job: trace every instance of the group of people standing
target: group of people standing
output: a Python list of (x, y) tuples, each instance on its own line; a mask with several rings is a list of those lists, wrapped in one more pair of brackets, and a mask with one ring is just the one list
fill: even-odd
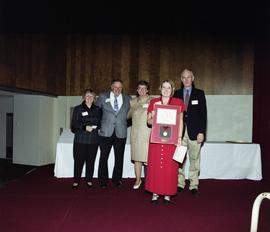
[[(124, 154), (127, 135), (127, 120), (132, 119), (131, 136), (131, 158), (134, 163), (134, 167), (136, 179), (132, 189), (139, 189), (142, 183), (142, 168), (146, 176), (145, 189), (152, 193), (151, 204), (158, 204), (159, 196), (164, 196), (164, 204), (170, 203), (170, 197), (183, 190), (186, 182), (182, 164), (180, 164), (173, 159), (173, 155), (177, 146), (183, 145), (187, 146), (190, 163), (188, 180), (190, 180), (189, 189), (194, 196), (198, 196), (198, 192), (200, 164), (200, 149), (205, 139), (207, 115), (205, 95), (203, 90), (196, 89), (193, 82), (194, 76), (191, 70), (185, 69), (181, 74), (182, 85), (180, 90), (175, 91), (174, 83), (169, 80), (162, 81), (160, 85), (160, 97), (156, 98), (150, 97), (149, 88), (149, 82), (142, 80), (137, 83), (137, 93), (136, 97), (132, 99), (127, 95), (122, 93), (123, 85), (122, 81), (118, 79), (111, 82), (111, 90), (107, 92), (101, 93), (95, 102), (96, 94), (90, 89), (85, 89), (83, 96), (83, 102), (74, 108), (71, 125), (72, 132), (75, 133), (73, 150), (74, 162), (74, 179), (73, 188), (79, 187), (83, 165), (86, 164), (86, 173), (85, 178), (87, 186), (92, 187), (94, 182), (92, 182), (94, 167), (98, 146), (100, 147), (100, 157), (98, 169), (98, 180), (101, 188), (106, 189), (108, 185), (109, 178), (108, 173), (108, 160), (111, 149), (113, 146), (115, 158), (115, 162), (112, 175), (112, 182), (114, 186), (121, 187), (122, 183), (122, 178)], [(177, 144), (155, 143), (151, 143), (150, 140), (151, 129), (155, 113), (154, 108), (155, 104), (180, 106), (179, 121)]]

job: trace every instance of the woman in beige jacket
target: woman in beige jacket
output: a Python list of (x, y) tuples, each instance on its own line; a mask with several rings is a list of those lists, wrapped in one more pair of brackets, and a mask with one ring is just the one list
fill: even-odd
[(134, 163), (134, 167), (136, 179), (133, 189), (139, 189), (142, 182), (141, 177), (142, 169), (143, 165), (147, 165), (148, 151), (150, 133), (151, 129), (147, 125), (147, 111), (149, 104), (150, 100), (149, 91), (149, 82), (142, 80), (137, 83), (137, 96), (131, 100), (130, 105), (130, 110), (127, 118), (132, 118), (131, 137), (131, 158)]

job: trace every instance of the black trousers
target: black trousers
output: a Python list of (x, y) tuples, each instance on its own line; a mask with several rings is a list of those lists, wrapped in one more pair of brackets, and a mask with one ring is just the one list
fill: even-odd
[(74, 143), (73, 147), (74, 167), (74, 182), (80, 183), (81, 175), (84, 163), (86, 163), (86, 170), (85, 177), (87, 182), (88, 182), (92, 181), (94, 170), (94, 166), (98, 148), (98, 144), (90, 144)]
[(114, 167), (112, 177), (112, 181), (115, 185), (116, 184), (122, 179), (123, 165), (124, 152), (125, 150), (126, 138), (117, 138), (115, 134), (115, 133), (110, 137), (101, 137), (100, 148), (100, 158), (98, 171), (98, 175), (99, 183), (103, 185), (107, 184), (108, 182), (108, 161), (109, 155), (112, 147), (113, 145), (115, 160)]

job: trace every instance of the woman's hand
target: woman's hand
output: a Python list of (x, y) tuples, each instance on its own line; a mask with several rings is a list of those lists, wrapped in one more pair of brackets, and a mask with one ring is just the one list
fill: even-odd
[(180, 137), (178, 137), (177, 146), (181, 146), (182, 140), (182, 138)]
[(148, 113), (147, 123), (148, 125), (152, 125), (153, 123), (154, 112), (155, 113), (153, 110), (151, 113)]
[(86, 126), (86, 131), (91, 132), (92, 132), (93, 129), (92, 126)]

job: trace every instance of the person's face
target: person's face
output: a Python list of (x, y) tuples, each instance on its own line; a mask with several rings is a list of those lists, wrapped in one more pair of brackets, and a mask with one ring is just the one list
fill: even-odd
[(184, 87), (190, 87), (192, 86), (192, 82), (193, 82), (191, 73), (188, 71), (184, 71), (182, 74), (181, 78), (182, 84), (183, 82)]
[(142, 97), (146, 95), (148, 92), (147, 86), (143, 85), (138, 85), (137, 91), (138, 95)]
[(121, 94), (122, 90), (122, 86), (121, 82), (115, 82), (111, 85), (111, 89), (114, 94), (114, 95), (119, 96)]
[(165, 82), (162, 84), (161, 91), (161, 95), (165, 97), (170, 97), (172, 93), (173, 89), (172, 91), (172, 86), (169, 84), (171, 83)]
[(92, 93), (88, 92), (87, 92), (84, 97), (85, 103), (88, 104), (92, 104), (93, 102), (95, 97)]

